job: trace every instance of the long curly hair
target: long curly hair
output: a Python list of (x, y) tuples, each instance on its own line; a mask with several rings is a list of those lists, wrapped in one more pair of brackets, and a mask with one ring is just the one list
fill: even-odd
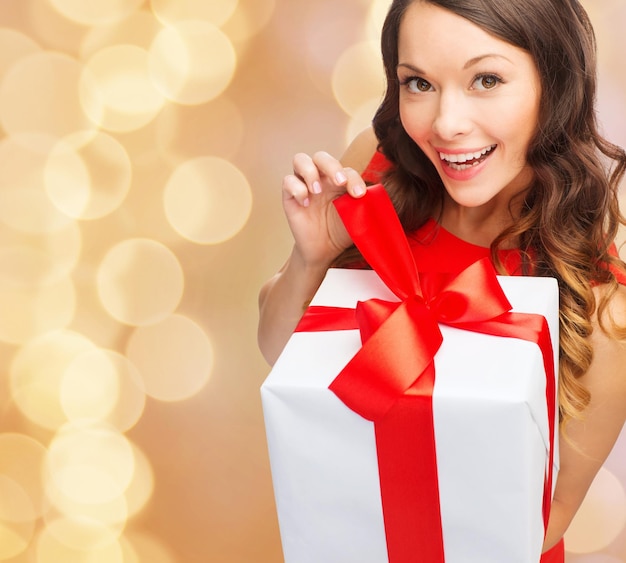
[[(624, 219), (619, 210), (618, 187), (626, 168), (626, 152), (600, 136), (595, 112), (596, 84), (596, 44), (594, 32), (586, 12), (577, 0), (393, 0), (382, 31), (382, 51), (388, 89), (372, 123), (379, 142), (379, 149), (393, 165), (384, 181), (405, 229), (411, 231), (419, 227), (441, 207), (444, 195), (444, 186), (434, 166), (406, 133), (399, 118), (399, 83), (397, 77), (399, 27), (406, 9), (415, 1), (423, 1), (446, 9), (472, 22), (489, 33), (530, 53), (539, 72), (542, 87), (537, 130), (527, 150), (527, 162), (534, 172), (531, 187), (525, 193), (520, 216), (494, 240), (491, 248), (492, 258), (501, 274), (505, 272), (496, 252), (505, 245), (516, 245), (526, 257), (526, 274), (556, 277), (560, 290), (560, 383), (559, 400), (561, 421), (580, 417), (591, 396), (578, 380), (590, 366), (593, 352), (589, 337), (592, 331), (592, 318), (597, 315), (604, 331), (608, 325), (601, 323), (608, 302), (619, 285), (609, 265), (624, 269), (624, 263), (608, 251)], [(626, 330), (609, 323), (615, 337), (624, 338)], [(604, 284), (602, 295), (597, 304), (592, 287)]]

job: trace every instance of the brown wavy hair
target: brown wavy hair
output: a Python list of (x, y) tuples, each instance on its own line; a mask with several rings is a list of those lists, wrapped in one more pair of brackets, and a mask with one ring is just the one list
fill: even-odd
[[(493, 261), (501, 273), (505, 273), (496, 251), (506, 245), (519, 247), (526, 258), (525, 274), (556, 277), (560, 290), (560, 383), (559, 400), (561, 421), (580, 416), (590, 399), (589, 393), (577, 379), (589, 369), (593, 353), (589, 338), (595, 313), (602, 320), (608, 302), (619, 285), (608, 265), (624, 270), (624, 263), (608, 251), (624, 219), (619, 210), (618, 187), (626, 168), (626, 153), (600, 136), (595, 111), (596, 85), (596, 44), (594, 32), (586, 12), (577, 0), (393, 0), (383, 27), (381, 44), (387, 83), (386, 93), (372, 123), (379, 142), (379, 149), (393, 165), (384, 180), (405, 229), (411, 232), (436, 214), (443, 201), (444, 187), (434, 166), (406, 133), (399, 119), (399, 83), (397, 77), (399, 27), (406, 9), (415, 1), (423, 1), (448, 10), (472, 22), (489, 33), (530, 53), (539, 72), (542, 88), (537, 130), (527, 150), (527, 162), (534, 172), (534, 178), (513, 224), (495, 239), (491, 247)], [(597, 304), (592, 287), (603, 283), (606, 290)], [(610, 322), (615, 337), (625, 337), (626, 330)]]

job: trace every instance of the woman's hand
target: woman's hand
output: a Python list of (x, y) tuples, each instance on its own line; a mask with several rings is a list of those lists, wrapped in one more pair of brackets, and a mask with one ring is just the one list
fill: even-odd
[(359, 173), (352, 168), (343, 166), (341, 162), (325, 152), (317, 152), (312, 157), (303, 153), (295, 154), (293, 161), (293, 174), (284, 177), (282, 189), (284, 210), (295, 241), (294, 252), (298, 254), (303, 263), (310, 267), (326, 267), (345, 249), (350, 246), (351, 241), (332, 203), (334, 199), (347, 192), (354, 197), (362, 197), (366, 192), (366, 186)]
[(364, 195), (367, 188), (358, 171), (363, 171), (376, 151), (377, 140), (371, 128), (358, 135), (342, 157), (343, 163), (324, 152), (315, 153), (312, 157), (301, 153), (293, 158), (293, 174), (284, 178), (282, 190), (284, 208), (295, 242), (292, 252), (279, 272), (265, 283), (259, 292), (259, 321), (258, 334), (259, 348), (270, 365), (275, 362), (301, 317), (309, 301), (314, 295), (332, 262), (351, 242), (332, 203), (334, 199), (347, 192), (356, 198)]

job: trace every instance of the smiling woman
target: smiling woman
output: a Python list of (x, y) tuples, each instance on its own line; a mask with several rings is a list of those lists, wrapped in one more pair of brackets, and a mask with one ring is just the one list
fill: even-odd
[[(501, 218), (513, 197), (528, 187), (531, 175), (526, 160), (527, 148), (537, 128), (541, 90), (539, 75), (530, 53), (493, 36), (464, 18), (431, 4), (418, 2), (407, 9), (399, 29), (398, 48), (399, 113), (404, 130), (435, 166), (450, 199), (442, 210), (441, 223), (447, 228), (465, 231), (472, 227), (464, 227), (468, 220), (481, 225), (479, 239), (469, 241), (486, 246), (503, 230)], [(424, 31), (418, 35), (411, 31), (419, 27)], [(489, 165), (489, 175), (481, 174)], [(491, 229), (486, 228), (490, 219), (493, 223)], [(455, 226), (460, 218), (463, 224)]]
[(281, 271), (265, 284), (260, 293), (259, 345), (270, 364), (276, 360), (329, 267), (365, 265), (334, 209), (333, 200), (347, 192), (352, 198), (366, 197), (368, 183), (382, 183), (393, 202), (418, 263), (448, 274), (457, 274), (478, 258), (488, 257), (501, 274), (557, 278), (559, 289), (560, 338), (559, 410), (561, 423), (560, 469), (545, 537), (541, 562), (563, 562), (563, 536), (595, 476), (612, 449), (626, 418), (626, 267), (612, 246), (623, 218), (619, 210), (618, 187), (626, 169), (626, 153), (600, 136), (596, 119), (596, 72), (595, 39), (587, 14), (577, 0), (524, 0), (513, 4), (505, 0), (393, 0), (382, 31), (382, 50), (387, 82), (386, 94), (373, 120), (373, 130), (359, 135), (340, 161), (325, 152), (293, 157), (294, 172), (283, 180), (283, 206), (296, 243)]

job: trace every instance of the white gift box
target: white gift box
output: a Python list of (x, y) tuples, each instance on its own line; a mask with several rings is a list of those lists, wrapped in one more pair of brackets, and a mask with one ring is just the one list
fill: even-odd
[[(446, 563), (538, 563), (543, 540), (542, 500), (550, 437), (546, 400), (546, 376), (539, 346), (524, 340), (480, 334), (440, 325), (444, 341), (435, 358), (436, 379), (433, 395), (433, 409), (442, 525)], [(352, 330), (294, 333), (261, 389), (270, 460), (285, 563), (382, 563), (388, 561), (380, 492), (374, 424), (349, 409), (327, 387), (361, 347), (359, 331)], [(515, 312), (543, 314), (550, 327), (556, 370), (558, 347), (558, 287), (554, 279), (525, 277), (497, 277)], [(375, 297), (391, 301), (398, 301), (374, 271), (330, 269), (311, 305), (353, 307), (359, 302)], [(558, 454), (555, 449), (555, 480)]]

